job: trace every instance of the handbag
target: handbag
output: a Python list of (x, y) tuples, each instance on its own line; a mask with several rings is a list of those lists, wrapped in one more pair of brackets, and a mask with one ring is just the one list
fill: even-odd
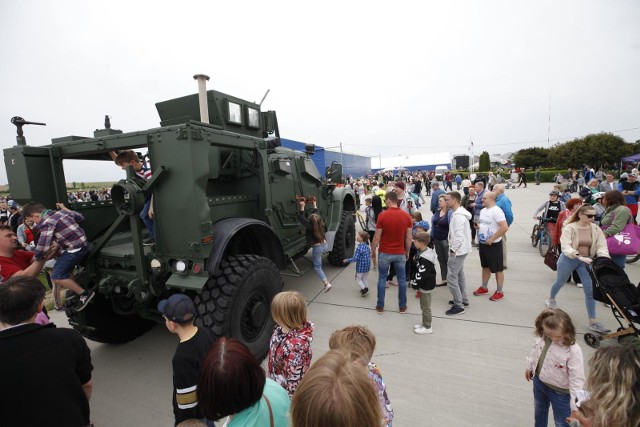
[(559, 255), (557, 247), (554, 247), (549, 249), (544, 258), (544, 264), (554, 271), (557, 271), (557, 264), (559, 257)]
[[(626, 225), (623, 230), (616, 234), (606, 237), (608, 250), (611, 255), (633, 255), (638, 254), (640, 247), (640, 240), (638, 226), (634, 225), (632, 218)], [(615, 211), (612, 220), (615, 220)]]
[(637, 226), (631, 223), (628, 223), (623, 230), (616, 234), (606, 238), (609, 253), (613, 255), (633, 255), (637, 254), (640, 248), (640, 239), (638, 236)]

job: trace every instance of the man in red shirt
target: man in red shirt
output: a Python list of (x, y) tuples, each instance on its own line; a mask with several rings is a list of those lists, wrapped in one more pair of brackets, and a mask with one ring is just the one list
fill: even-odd
[(9, 226), (3, 225), (0, 228), (0, 273), (3, 277), (2, 282), (15, 275), (25, 275), (34, 277), (42, 270), (45, 260), (37, 261), (32, 260), (35, 253), (18, 249), (20, 246), (16, 235)]
[(411, 234), (413, 223), (410, 215), (398, 208), (398, 195), (392, 191), (385, 194), (385, 201), (388, 209), (380, 214), (376, 224), (376, 229), (371, 246), (372, 257), (379, 245), (378, 270), (378, 296), (376, 310), (381, 316), (384, 312), (386, 282), (389, 266), (393, 264), (397, 275), (399, 295), (399, 312), (402, 314), (406, 313), (406, 276), (405, 265), (408, 258), (411, 245)]

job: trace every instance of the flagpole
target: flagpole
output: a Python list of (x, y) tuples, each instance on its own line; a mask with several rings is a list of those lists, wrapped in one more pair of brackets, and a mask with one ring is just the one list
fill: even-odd
[(473, 167), (475, 159), (474, 152), (474, 147), (473, 142), (470, 138), (470, 150), (471, 154), (470, 165), (470, 173), (473, 173)]

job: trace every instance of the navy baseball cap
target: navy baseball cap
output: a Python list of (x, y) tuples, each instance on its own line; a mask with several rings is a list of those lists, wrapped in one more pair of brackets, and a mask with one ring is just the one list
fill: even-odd
[(167, 319), (179, 324), (190, 322), (195, 318), (197, 313), (193, 302), (186, 294), (173, 294), (170, 298), (160, 301), (157, 308), (159, 312), (163, 314)]

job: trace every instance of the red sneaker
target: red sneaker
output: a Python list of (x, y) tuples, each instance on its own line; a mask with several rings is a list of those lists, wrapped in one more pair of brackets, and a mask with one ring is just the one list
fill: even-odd
[(489, 298), (491, 302), (492, 301), (496, 301), (500, 300), (504, 298), (504, 294), (501, 292), (497, 291)]
[(483, 288), (485, 287), (480, 286), (477, 290), (473, 292), (473, 295), (478, 296), (488, 294), (488, 288)]

